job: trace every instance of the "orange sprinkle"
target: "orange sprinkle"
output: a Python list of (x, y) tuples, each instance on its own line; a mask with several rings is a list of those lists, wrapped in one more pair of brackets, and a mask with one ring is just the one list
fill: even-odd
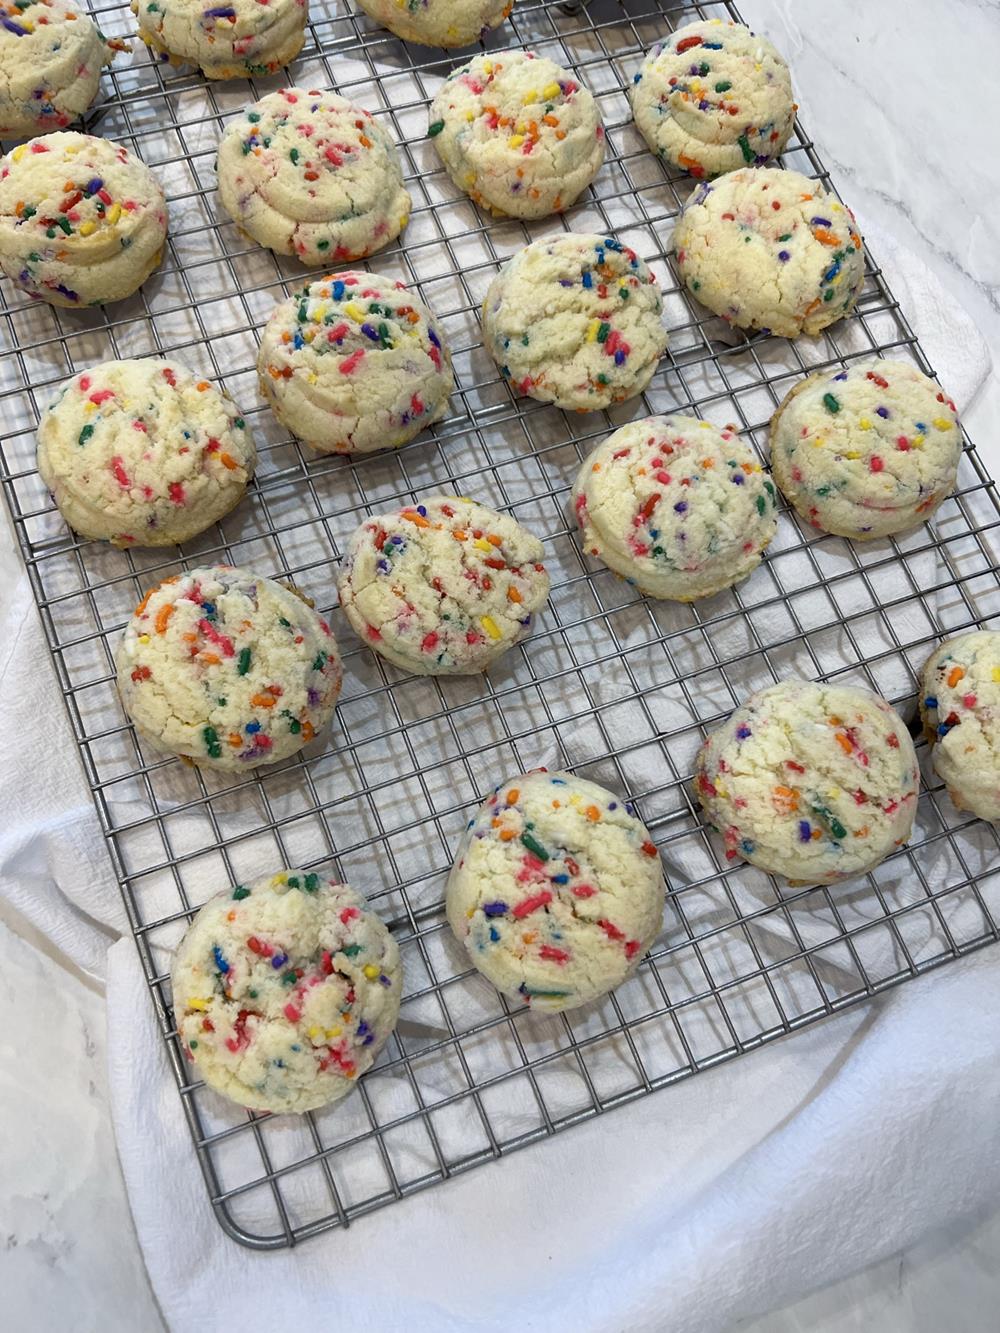
[(831, 715), (828, 719), (828, 724), (832, 726), (838, 727), (842, 725), (842, 719), (836, 715)]
[(206, 665), (217, 665), (221, 664), (221, 658), (216, 654), (208, 652), (203, 652), (200, 656), (201, 662)]
[(368, 148), (372, 146), (371, 140), (363, 133), (359, 135), (359, 141), (363, 147)]
[(823, 244), (830, 247), (836, 247), (840, 245), (838, 237), (829, 229), (818, 227), (813, 230), (814, 237)]
[(313, 725), (310, 721), (307, 720), (302, 723), (302, 734), (306, 742), (311, 741), (315, 735), (315, 729)]
[(505, 828), (500, 831), (499, 836), (502, 841), (508, 841), (512, 839), (516, 836), (515, 830)]
[(467, 532), (462, 529), (455, 529), (452, 534), (455, 539), (461, 541), (465, 541), (467, 538)]
[(185, 642), (194, 643), (198, 641), (199, 635), (195, 632), (187, 632), (182, 635), (182, 638)]
[(520, 795), (519, 789), (513, 788), (507, 793), (506, 801), (508, 805), (513, 805), (517, 803)]
[(854, 837), (866, 837), (869, 832), (869, 827), (866, 825), (852, 832)]
[(947, 679), (947, 685), (952, 688), (964, 677), (966, 673), (964, 668), (956, 665), (949, 673)]
[(529, 932), (525, 932), (522, 936), (523, 942), (526, 944), (534, 943), (537, 938), (537, 931), (531, 931)]
[(847, 754), (851, 754), (852, 750), (852, 746), (849, 738), (844, 732), (838, 731), (835, 735), (835, 739), (842, 749)]
[(276, 701), (273, 696), (266, 694), (257, 694), (252, 696), (250, 702), (255, 707), (268, 709), (274, 707)]
[(515, 587), (512, 586), (508, 588), (507, 595), (508, 600), (514, 603), (521, 603), (523, 599), (520, 593)]
[(219, 456), (222, 463), (228, 470), (236, 470), (238, 466), (236, 462), (228, 452), (222, 451)]
[(683, 153), (678, 156), (679, 164), (687, 169), (695, 168), (701, 170), (701, 163), (695, 159)]
[(196, 389), (200, 392), (206, 391), (211, 387), (208, 381), (202, 381), (196, 383)]
[(241, 734), (235, 733), (230, 733), (228, 737), (228, 743), (235, 748), (241, 746), (243, 742)]
[(486, 540), (495, 547), (499, 548), (503, 543), (502, 538), (496, 534), (486, 534)]
[(161, 634), (165, 633), (169, 621), (175, 610), (175, 605), (172, 603), (167, 603), (159, 609), (156, 616), (155, 625), (156, 633)]
[(137, 616), (141, 615), (145, 609), (153, 593), (154, 589), (149, 589), (135, 609), (134, 615)]
[(555, 136), (557, 140), (561, 141), (566, 138), (566, 132), (558, 128), (555, 132)]
[(598, 822), (601, 817), (600, 809), (596, 806), (592, 805), (585, 810), (586, 818), (592, 822)]
[(542, 119), (542, 123), (548, 126), (553, 127), (558, 126), (559, 120), (555, 116), (549, 115), (545, 115)]

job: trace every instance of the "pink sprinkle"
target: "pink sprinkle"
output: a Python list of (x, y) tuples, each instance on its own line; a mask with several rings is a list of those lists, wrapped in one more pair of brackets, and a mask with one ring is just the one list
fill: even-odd
[(552, 901), (552, 893), (546, 889), (538, 894), (523, 900), (512, 909), (512, 915), (517, 919), (521, 919), (539, 909)]
[(542, 946), (539, 951), (539, 956), (543, 959), (557, 962), (561, 964), (569, 961), (570, 955), (568, 952), (557, 947), (546, 944)]
[(109, 399), (114, 399), (114, 393), (109, 389), (106, 389), (97, 391), (91, 395), (89, 401), (98, 406)]
[(436, 632), (432, 631), (424, 636), (421, 646), (423, 651), (430, 652), (435, 648), (438, 642), (438, 636)]
[[(231, 638), (220, 633), (207, 618), (202, 618), (199, 622), (199, 629), (211, 642), (221, 649), (224, 656), (229, 657), (234, 656), (235, 650)], [(259, 734), (257, 738), (259, 744), (263, 738)]]
[(301, 1010), (294, 1005), (291, 1001), (284, 1006), (283, 1012), (290, 1022), (297, 1023), (301, 1018)]
[(359, 348), (340, 363), (339, 370), (341, 374), (346, 375), (353, 373), (363, 359), (365, 352), (363, 348)]
[(967, 693), (962, 697), (962, 702), (965, 707), (970, 709), (975, 707), (977, 700), (977, 696), (973, 693)]
[(182, 484), (178, 482), (169, 483), (168, 492), (170, 500), (176, 504), (183, 504), (185, 501), (185, 494)]
[(119, 485), (124, 488), (128, 488), (131, 483), (125, 469), (123, 461), (120, 456), (114, 456), (111, 461), (111, 469)]
[(882, 458), (878, 456), (873, 456), (870, 461), (869, 467), (871, 472), (876, 473), (881, 473), (884, 469), (884, 462)]
[(350, 906), (343, 908), (340, 914), (340, 921), (345, 925), (350, 921), (360, 916), (360, 911), (355, 907)]
[(621, 941), (625, 939), (624, 933), (611, 922), (606, 919), (600, 919), (597, 923), (605, 932), (611, 940)]

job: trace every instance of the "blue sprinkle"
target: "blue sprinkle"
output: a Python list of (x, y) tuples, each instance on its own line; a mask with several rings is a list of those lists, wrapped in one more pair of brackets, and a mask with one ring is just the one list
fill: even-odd
[(786, 250), (782, 250), (778, 252), (778, 257), (780, 261), (784, 262), (788, 262), (791, 257), (790, 252)]
[(214, 603), (210, 602), (205, 602), (201, 605), (206, 618), (214, 617), (216, 614), (216, 607)]
[(622, 244), (613, 238), (605, 238), (602, 242), (605, 248), (614, 252), (622, 252)]
[(885, 406), (881, 406), (876, 409), (877, 414), (884, 419), (888, 419), (890, 415), (890, 410), (884, 407)]
[(716, 43), (702, 42), (702, 50), (723, 50), (723, 43)]
[(822, 281), (827, 282), (831, 281), (839, 272), (842, 264), (837, 259), (823, 275)]
[(96, 193), (104, 187), (104, 183), (103, 178), (94, 178), (90, 180), (85, 188), (85, 192), (88, 196)]
[(255, 720), (246, 725), (245, 730), (248, 734), (255, 734), (260, 731), (261, 727), (260, 722)]
[(755, 846), (754, 842), (751, 839), (745, 838), (741, 840), (741, 849), (745, 855), (749, 855), (753, 853)]
[(569, 288), (573, 286), (572, 280), (568, 279), (560, 279), (560, 285), (566, 288)]
[(633, 76), (633, 83), (637, 85), (641, 80), (642, 76), (640, 72)]
[(301, 349), (305, 344), (301, 333), (297, 327), (293, 336), (293, 348), (296, 350)]
[(271, 960), (271, 967), (277, 970), (284, 966), (288, 961), (288, 954), (275, 954)]
[(617, 809), (618, 803), (615, 801), (611, 801), (608, 805), (609, 812)]
[(809, 842), (811, 839), (811, 827), (808, 821), (804, 820), (800, 820), (798, 824), (799, 838), (800, 842)]
[(379, 983), (383, 986), (388, 988), (392, 985), (391, 981), (389, 977), (383, 973), (379, 977)]
[(495, 901), (490, 903), (484, 904), (483, 908), (484, 914), (488, 917), (500, 916), (505, 914), (508, 909), (507, 904), (500, 901)]
[(687, 513), (688, 505), (686, 501), (679, 501), (674, 506), (674, 511), (679, 514)]
[(751, 728), (746, 723), (741, 723), (737, 728), (735, 734), (737, 739), (743, 740), (749, 738), (752, 734)]
[(222, 973), (228, 973), (229, 967), (219, 946), (215, 945), (212, 950), (215, 963), (218, 970)]
[(742, 472), (732, 473), (730, 480), (733, 484), (742, 485), (745, 483), (745, 477)]
[(438, 336), (437, 336), (433, 327), (428, 326), (428, 336), (432, 344), (439, 349), (441, 345)]
[(592, 274), (589, 270), (583, 271), (582, 280), (582, 284), (584, 288), (589, 289), (593, 287), (593, 279)]
[(938, 705), (938, 699), (934, 696), (927, 696), (924, 701), (925, 708), (930, 709), (937, 709)]
[(380, 340), (380, 336), (377, 330), (371, 324), (367, 322), (361, 325), (361, 332), (371, 340), (377, 342)]
[(847, 371), (845, 370), (833, 377), (834, 382), (844, 381), (848, 378)]
[(937, 733), (939, 736), (943, 736), (947, 734), (951, 728), (947, 723), (940, 723), (937, 728)]
[(816, 216), (810, 219), (811, 225), (824, 227), (828, 228), (832, 226), (831, 220)]
[(332, 295), (334, 300), (339, 300), (343, 298), (346, 289), (344, 283), (338, 280), (333, 284)]
[(553, 883), (562, 885), (568, 883), (570, 878), (568, 874), (560, 874), (551, 877)]
[(417, 505), (417, 513), (423, 517), (426, 517), (427, 513), (426, 507), (422, 505)]
[(501, 939), (499, 931), (492, 925), (489, 930), (489, 937), (491, 941), (495, 943)]
[(626, 353), (621, 349), (617, 349), (614, 354), (614, 360), (616, 365), (621, 366), (626, 361)]

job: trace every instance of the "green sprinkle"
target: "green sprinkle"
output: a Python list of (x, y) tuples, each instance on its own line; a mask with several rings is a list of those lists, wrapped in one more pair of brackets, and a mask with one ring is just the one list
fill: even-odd
[(244, 899), (250, 895), (251, 891), (249, 888), (243, 885), (237, 885), (234, 890), (232, 896), (233, 899), (239, 901)]
[(754, 155), (750, 145), (746, 134), (745, 133), (738, 137), (738, 141), (745, 162), (751, 164), (754, 160)]
[(254, 999), (258, 998), (258, 991), (255, 989), (249, 989), (248, 992), (249, 997)]
[(318, 875), (314, 873), (310, 873), (305, 876), (304, 883), (304, 887), (307, 892), (312, 893), (316, 892), (319, 886), (320, 880)]
[(326, 654), (319, 652), (312, 664), (312, 670), (317, 671), (322, 671), (326, 664)]
[(283, 617), (279, 617), (279, 622), (283, 627), (290, 628), (292, 623)]
[(89, 440), (94, 433), (94, 425), (88, 424), (82, 428), (78, 437), (78, 445), (82, 446)]
[(219, 742), (218, 735), (214, 727), (210, 726), (206, 726), (202, 733), (208, 754), (211, 758), (217, 758), (221, 757), (221, 746)]
[(25, 205), (21, 214), (22, 220), (28, 220), (36, 214), (37, 210), (33, 205)]
[(198, 1043), (197, 1039), (191, 1039), (189, 1043), (190, 1050), (194, 1050), (198, 1048)]
[(824, 294), (823, 299), (826, 302), (832, 300), (835, 294), (833, 287), (828, 287)]
[(294, 985), (298, 979), (294, 970), (289, 970), (282, 974), (281, 979), (281, 983), (285, 985)]
[(251, 649), (247, 647), (241, 650), (238, 659), (237, 669), (240, 676), (245, 676), (249, 670), (251, 662)]
[(445, 120), (440, 120), (429, 125), (428, 134), (431, 137), (436, 137), (444, 128)]
[(530, 834), (526, 832), (521, 835), (520, 841), (523, 845), (540, 860), (544, 862), (549, 859), (549, 854), (545, 847), (541, 844)]
[(619, 288), (619, 295), (620, 299), (624, 300), (628, 299), (630, 294), (628, 288), (623, 286), (624, 287)]
[(692, 281), (691, 286), (693, 291), (696, 291), (700, 289), (701, 284), (700, 280), (696, 279)]
[(241, 430), (245, 429), (245, 420), (241, 417), (237, 417), (234, 421), (234, 427)]
[(827, 410), (834, 414), (838, 413), (840, 409), (840, 404), (837, 398), (832, 393), (828, 393), (823, 396), (822, 401)]
[(763, 516), (766, 511), (766, 502), (763, 496), (758, 495), (756, 499), (756, 507), (759, 515)]
[(835, 839), (842, 839), (847, 836), (847, 832), (844, 826), (835, 817), (831, 817), (830, 824), (831, 831)]
[(602, 322), (599, 328), (597, 336), (597, 341), (602, 344), (606, 341), (611, 330), (611, 327), (610, 323)]
[(785, 242), (791, 239), (791, 233), (786, 233), (778, 237), (778, 242)]
[(297, 148), (292, 148), (289, 153), (289, 157), (293, 164), (297, 164), (299, 159), (299, 152)]
[(288, 876), (286, 881), (289, 887), (296, 888), (300, 888), (300, 879), (296, 876)]
[(723, 93), (731, 89), (733, 83), (724, 80), (717, 83), (714, 85), (716, 93)]
[(606, 386), (610, 382), (607, 376), (603, 374), (599, 374), (597, 378), (597, 382), (602, 385)]
[(250, 123), (258, 123), (261, 118), (260, 114), (254, 111), (249, 111), (247, 114), (247, 118)]
[(324, 251), (329, 248), (330, 243), (329, 240), (322, 240), (317, 243), (317, 247), (320, 251)]
[(353, 957), (362, 951), (362, 946), (357, 944), (353, 944), (345, 947), (340, 951), (347, 957)]

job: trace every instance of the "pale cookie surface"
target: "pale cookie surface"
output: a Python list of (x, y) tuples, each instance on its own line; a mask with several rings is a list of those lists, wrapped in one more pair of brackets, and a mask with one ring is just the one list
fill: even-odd
[(842, 369), (830, 370), (809, 376), (790, 391), (771, 420), (770, 443), (773, 473), (781, 490), (803, 518), (824, 531), (856, 539), (871, 539), (905, 531), (928, 519), (955, 487), (962, 443), (955, 405), (937, 384), (909, 363), (867, 358)]
[(607, 438), (584, 460), (573, 490), (573, 503), (585, 550), (648, 595), (686, 602), (707, 596), (749, 576), (776, 532), (776, 492), (752, 451), (745, 446), (734, 431), (686, 416), (658, 416), (631, 422)]
[(547, 599), (550, 581), (542, 563), (544, 551), (541, 541), (514, 520), (467, 499), (438, 495), (413, 506), (367, 520), (353, 535), (338, 582), (341, 604), (352, 627), (369, 646), (400, 668), (420, 674), (470, 674), (486, 670), (494, 660), (530, 633), (533, 617)]
[(700, 303), (738, 328), (764, 330), (783, 336), (814, 335), (852, 311), (864, 281), (864, 250), (851, 213), (818, 183), (794, 171), (746, 168), (698, 185), (676, 224), (673, 240), (680, 277)]
[(356, 0), (357, 6), (400, 38), (420, 44), (448, 48), (467, 46), (482, 39), (508, 17), (513, 7), (514, 0)]
[(511, 52), (496, 56), (478, 56), (449, 77), (431, 104), (429, 133), (453, 182), (482, 206), (497, 214), (534, 219), (567, 209), (593, 179), (604, 161), (605, 133), (594, 97), (570, 73), (552, 61), (529, 52)]
[(294, 590), (244, 569), (211, 565), (167, 580), (148, 592), (126, 627), (116, 653), (117, 681), (124, 708), (142, 736), (159, 750), (187, 758), (201, 767), (237, 772), (277, 762), (297, 752), (329, 723), (340, 690), (341, 666), (336, 644), (328, 625)]
[(411, 200), (402, 183), (402, 171), (396, 146), (383, 126), (368, 113), (335, 93), (290, 88), (272, 93), (252, 105), (227, 126), (219, 145), (217, 172), (221, 203), (237, 225), (259, 244), (312, 265), (361, 259), (391, 242), (408, 222)]
[(177, 362), (148, 358), (103, 362), (70, 380), (42, 415), (38, 432), (38, 468), (67, 523), (78, 533), (122, 546), (164, 546), (188, 540), (217, 521), (238, 503), (255, 468), (256, 452), (250, 432), (232, 399)]
[(163, 60), (196, 66), (209, 78), (224, 79), (273, 74), (296, 57), (303, 46), (308, 0), (228, 0), (215, 6), (208, 0), (132, 0), (131, 6), (138, 23), (139, 37)]
[(613, 238), (571, 233), (531, 243), (512, 257), (489, 286), (483, 309), (485, 343), (504, 377), (518, 393), (568, 409), (592, 412), (641, 393), (648, 385), (668, 342), (662, 320), (663, 298), (654, 275), (636, 253)]
[(128, 49), (124, 42), (107, 39), (90, 18), (65, 0), (5, 0), (0, 13), (0, 138), (15, 138), (65, 128), (86, 111), (97, 94), (102, 69), (111, 63), (116, 53)]
[(861, 688), (789, 680), (755, 693), (706, 739), (696, 761), (696, 790), (709, 823), (723, 836), (727, 860), (741, 859), (802, 884), (835, 882), (870, 871), (909, 837), (916, 811), (919, 775), (913, 744), (902, 718), (881, 697)]
[(184, 1053), (208, 1086), (244, 1107), (261, 1111), (301, 1113), (342, 1099), (370, 1067), (397, 1024), (402, 978), (398, 946), (380, 918), (353, 889), (324, 875), (291, 869), (216, 894), (196, 914), (175, 955), (171, 978), (175, 1018)]
[(946, 786), (955, 806), (992, 822), (1000, 821), (1000, 631), (975, 631), (946, 640), (933, 652), (923, 671), (920, 710), (926, 734), (932, 746), (932, 764)]
[(314, 283), (275, 307), (262, 336), (257, 362), (261, 389), (281, 423), (317, 450), (335, 453), (363, 453), (401, 446), (445, 414), (453, 384), (451, 356), (434, 316), (423, 302), (400, 283), (375, 273), (344, 271)]
[(796, 109), (787, 65), (772, 44), (740, 24), (711, 19), (684, 25), (649, 49), (629, 92), (635, 122), (653, 152), (696, 178), (711, 178), (746, 165), (762, 165), (782, 152), (792, 131)]
[(97, 305), (124, 299), (137, 290), (161, 261), (167, 228), (166, 202), (154, 175), (134, 153), (108, 140), (70, 131), (50, 134), (17, 147), (0, 161), (0, 268), (23, 292), (54, 305), (70, 307)]
[(631, 806), (603, 787), (567, 773), (538, 770), (509, 779), (484, 802), (461, 839), (445, 893), (449, 923), (477, 969), (503, 993), (549, 1012), (570, 1009), (598, 998), (622, 984), (634, 971), (661, 929), (665, 890), (660, 854)]

